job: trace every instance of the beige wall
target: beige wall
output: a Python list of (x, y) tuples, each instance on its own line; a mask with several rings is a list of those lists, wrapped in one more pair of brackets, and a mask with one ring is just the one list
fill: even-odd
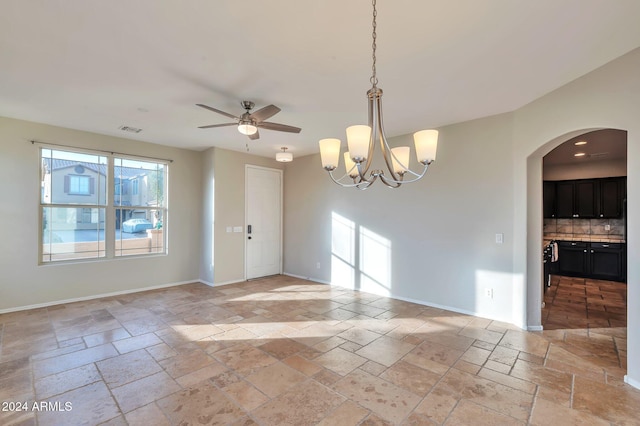
[[(421, 181), (393, 190), (385, 187), (379, 182), (365, 191), (341, 188), (331, 182), (320, 164), (319, 155), (300, 157), (286, 167), (285, 190), (285, 271), (290, 274), (449, 308), (460, 311), (520, 324), (522, 303), (514, 305), (513, 300), (521, 297), (520, 289), (514, 287), (512, 273), (513, 231), (511, 175), (512, 151), (511, 142), (512, 120), (511, 113), (441, 128), (437, 160)], [(334, 213), (353, 223), (353, 238), (344, 235), (343, 227), (332, 219)], [(348, 260), (340, 245), (351, 245), (355, 256)], [(411, 136), (392, 139), (391, 144), (405, 144)], [(495, 244), (496, 233), (504, 233), (504, 244)], [(483, 295), (486, 288), (493, 289), (494, 298)], [(380, 258), (380, 250), (389, 254)], [(352, 273), (354, 279), (344, 277)]]
[[(12, 243), (0, 245), (0, 311), (34, 305), (169, 284), (198, 280), (200, 234), (199, 227), (193, 225), (201, 222), (202, 207), (201, 196), (201, 163), (199, 153), (185, 150), (6, 118), (0, 118), (0, 228), (2, 239)], [(38, 232), (40, 228), (37, 208), (40, 188), (38, 146), (31, 144), (30, 139), (88, 149), (102, 149), (130, 154), (174, 159), (169, 168), (168, 196), (170, 205), (167, 226), (169, 236), (168, 255), (46, 265), (38, 266)]]
[[(211, 148), (203, 154), (203, 239), (202, 262), (200, 270), (200, 278), (209, 284), (222, 284), (245, 280), (244, 250), (245, 238), (245, 168), (247, 164), (277, 169), (283, 169), (283, 165), (275, 160), (275, 152), (273, 158), (266, 158), (239, 152), (216, 148)], [(226, 227), (242, 226), (243, 232), (239, 233), (226, 233)]]

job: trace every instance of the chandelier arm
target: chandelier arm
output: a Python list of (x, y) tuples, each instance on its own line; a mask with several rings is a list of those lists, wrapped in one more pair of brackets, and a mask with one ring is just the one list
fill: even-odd
[(354, 178), (352, 184), (348, 184), (343, 182), (341, 182), (344, 178), (348, 176), (348, 174), (344, 174), (343, 176), (338, 179), (334, 178), (333, 171), (328, 171), (328, 173), (333, 182), (340, 186), (347, 188), (354, 187), (358, 189), (367, 189), (359, 187), (367, 182), (367, 187), (371, 185), (375, 180), (375, 178), (370, 181), (365, 179), (361, 179), (358, 183), (356, 180), (358, 178)]
[(376, 95), (374, 109), (374, 125), (377, 130), (377, 136), (379, 140), (381, 149), (386, 166), (394, 182), (398, 182), (402, 181), (402, 176), (398, 177), (394, 171), (390, 157), (390, 154), (393, 155), (386, 139), (383, 126), (381, 101), (382, 93), (382, 89), (377, 89), (375, 95)]
[(391, 188), (396, 188), (400, 187), (403, 182), (401, 181), (397, 181), (393, 179), (389, 179), (382, 174), (380, 176), (381, 181), (388, 187)]
[(423, 177), (426, 173), (428, 168), (428, 164), (427, 163), (424, 167), (423, 171), (419, 174), (416, 173), (412, 171), (408, 171), (412, 174), (416, 176), (415, 178), (408, 180), (397, 180), (386, 178), (384, 179), (388, 182), (392, 182), (400, 184), (405, 183), (412, 183), (417, 181)]
[(364, 168), (361, 165), (363, 163), (355, 163), (355, 166), (358, 172), (358, 175), (361, 181), (367, 181), (366, 174), (369, 168), (369, 165), (370, 159), (367, 159), (367, 162)]
[(356, 187), (359, 190), (365, 190), (369, 188), (375, 181), (378, 177), (377, 175), (372, 174), (369, 180), (367, 180), (358, 184)]
[[(361, 179), (366, 180), (366, 174), (370, 169), (375, 150), (375, 140), (373, 134), (374, 129), (372, 124), (373, 124), (374, 109), (373, 105), (372, 94), (375, 88), (373, 88), (367, 92), (368, 102), (368, 123), (371, 128), (372, 132), (369, 141), (368, 152), (365, 164), (364, 169), (358, 167), (358, 171), (360, 175)], [(356, 164), (360, 167), (360, 162)]]

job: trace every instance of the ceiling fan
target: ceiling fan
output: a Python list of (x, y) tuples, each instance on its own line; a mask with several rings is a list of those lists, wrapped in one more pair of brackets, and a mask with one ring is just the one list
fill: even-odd
[(259, 139), (258, 128), (270, 130), (294, 133), (299, 133), (301, 128), (282, 124), (264, 121), (282, 110), (276, 106), (270, 105), (266, 106), (252, 113), (250, 112), (254, 107), (254, 102), (248, 101), (242, 101), (241, 104), (245, 111), (242, 115), (238, 117), (228, 113), (206, 105), (200, 104), (195, 104), (198, 106), (225, 116), (232, 119), (236, 120), (236, 122), (201, 126), (199, 128), (204, 129), (229, 126), (237, 126), (239, 132), (246, 135), (252, 140)]

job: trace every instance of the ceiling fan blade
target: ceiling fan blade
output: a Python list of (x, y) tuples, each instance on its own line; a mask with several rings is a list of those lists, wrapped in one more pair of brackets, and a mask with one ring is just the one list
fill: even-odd
[(237, 123), (224, 123), (222, 124), (216, 124), (212, 125), (200, 126), (197, 128), (203, 129), (214, 128), (218, 127), (233, 126), (237, 126)]
[(195, 104), (200, 107), (217, 113), (233, 119), (239, 120), (239, 117), (237, 117), (233, 115), (206, 105), (200, 104)]
[(280, 131), (294, 133), (300, 133), (301, 129), (301, 128), (286, 125), (277, 123), (267, 122), (261, 122), (257, 124), (258, 127), (270, 130)]
[(252, 113), (251, 112), (251, 117), (258, 122), (260, 122), (269, 118), (281, 111), (281, 109), (274, 105), (268, 105)]
[(250, 135), (248, 135), (249, 139), (254, 140), (255, 140), (259, 139), (260, 135), (259, 137), (259, 133), (257, 130), (254, 134)]

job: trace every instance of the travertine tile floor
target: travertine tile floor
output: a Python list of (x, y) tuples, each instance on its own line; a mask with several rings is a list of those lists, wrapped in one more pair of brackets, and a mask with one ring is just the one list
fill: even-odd
[(551, 275), (551, 285), (544, 294), (545, 306), (542, 310), (542, 323), (545, 330), (558, 329), (626, 327), (627, 295), (627, 287), (626, 283)]
[[(416, 425), (444, 424), (495, 425), (640, 424), (640, 392), (623, 383), (626, 364), (626, 328), (559, 330), (529, 333), (502, 323), (367, 294), (312, 283), (288, 277), (277, 277), (215, 288), (197, 284), (0, 315), (0, 381), (0, 424), (71, 425), (75, 424), (140, 425), (192, 424), (273, 425), (378, 425), (393, 424)], [(18, 402), (26, 402), (26, 411), (16, 411)], [(35, 411), (33, 402), (49, 404)]]

